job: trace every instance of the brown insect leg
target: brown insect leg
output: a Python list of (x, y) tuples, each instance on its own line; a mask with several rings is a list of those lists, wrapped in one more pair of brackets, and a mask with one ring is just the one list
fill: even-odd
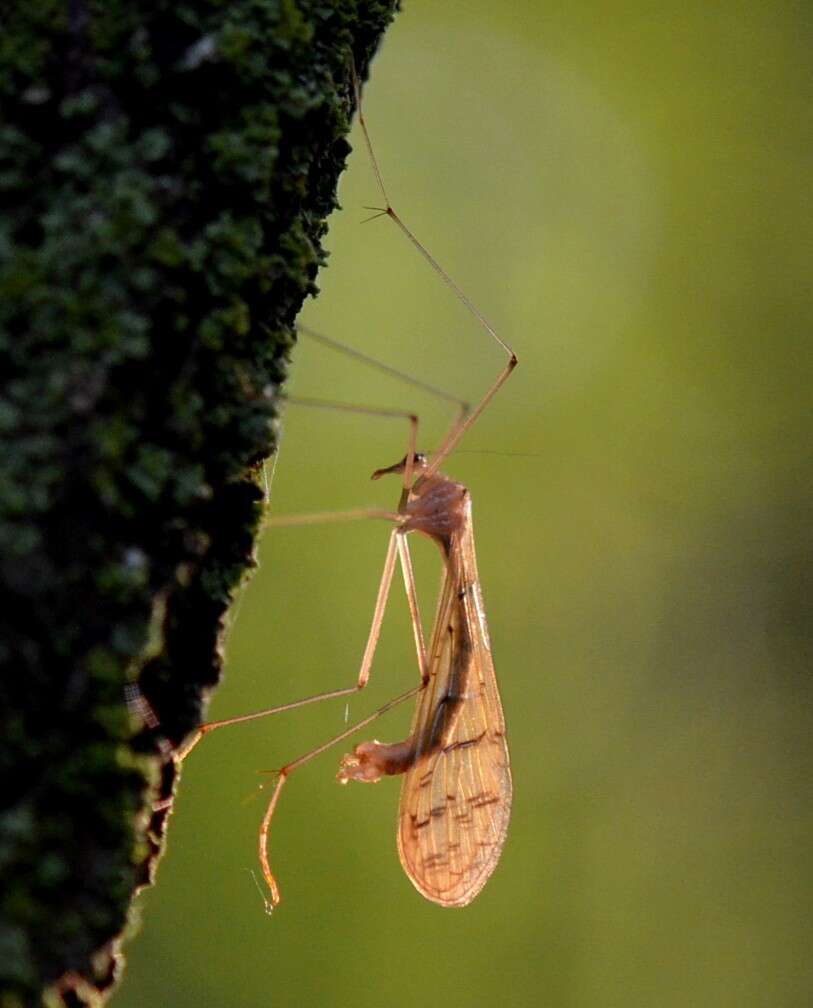
[(271, 824), (282, 787), (293, 772), (314, 758), (366, 726), (388, 711), (416, 695), (424, 687), (416, 686), (394, 698), (354, 725), (276, 771), (277, 778), (273, 792), (261, 824), (259, 835), (259, 857), (264, 877), (270, 891), (272, 908), (280, 902), (279, 887), (270, 866), (268, 854), (268, 841)]

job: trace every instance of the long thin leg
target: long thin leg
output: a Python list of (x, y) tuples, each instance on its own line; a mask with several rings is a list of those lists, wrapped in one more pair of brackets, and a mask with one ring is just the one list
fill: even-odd
[(454, 404), (465, 414), (469, 409), (469, 404), (458, 396), (443, 389), (396, 368), (341, 342), (316, 331), (307, 326), (297, 323), (296, 328), (297, 332), (353, 359), (422, 390), (441, 399)]
[(378, 644), (382, 622), (389, 595), (396, 559), (396, 548), (399, 537), (398, 529), (394, 529), (390, 536), (384, 567), (375, 605), (371, 626), (364, 652), (355, 690), (362, 690), (368, 683), (374, 654)]
[(315, 703), (351, 695), (363, 689), (368, 683), (373, 659), (379, 638), (381, 626), (388, 599), (396, 561), (398, 530), (394, 528), (390, 537), (370, 630), (364, 652), (357, 682), (352, 686), (324, 692), (284, 704), (241, 715), (205, 723), (199, 726), (193, 734), (174, 754), (175, 763), (181, 764), (205, 735), (217, 729), (256, 720)]
[(424, 686), (419, 685), (394, 698), (359, 722), (281, 768), (277, 773), (277, 779), (262, 822), (259, 834), (259, 857), (264, 877), (271, 893), (270, 908), (277, 906), (280, 901), (279, 888), (270, 866), (268, 855), (268, 837), (271, 823), (282, 788), (287, 780), (295, 770), (372, 722), (388, 711), (416, 695)]
[(380, 519), (400, 523), (404, 521), (404, 516), (395, 511), (376, 508), (359, 508), (347, 510), (284, 515), (270, 517), (265, 520), (265, 526), (280, 527), (299, 526), (368, 519)]
[[(359, 722), (293, 761), (287, 764), (277, 772), (277, 779), (261, 825), (259, 837), (259, 855), (263, 874), (271, 894), (270, 910), (280, 903), (279, 887), (270, 866), (268, 855), (268, 837), (271, 823), (283, 785), (294, 771), (333, 746), (371, 723), (384, 713), (414, 696), (429, 682), (428, 663), (413, 569), (407, 539), (398, 529), (394, 529), (391, 535), (387, 558), (374, 614), (373, 621), (356, 689), (362, 688), (368, 682), (370, 665), (378, 640), (388, 592), (393, 573), (396, 545), (401, 564), (412, 623), (421, 676), (421, 683), (390, 701)], [(343, 693), (353, 692), (352, 688)]]
[(310, 407), (343, 411), (383, 417), (389, 417), (407, 419), (409, 423), (408, 451), (407, 455), (408, 461), (403, 477), (403, 484), (405, 491), (411, 486), (412, 466), (416, 449), (418, 424), (418, 418), (416, 414), (391, 408), (363, 406), (330, 400), (311, 398), (283, 396), (289, 403)]
[[(344, 354), (414, 386), (441, 399), (455, 404), (458, 409), (458, 414), (451, 430), (456, 430), (470, 413), (470, 406), (465, 400), (442, 389), (397, 369), (355, 349), (302, 325), (297, 325), (297, 332), (305, 335), (336, 351)], [(414, 415), (385, 409), (358, 407), (342, 403), (334, 403), (324, 400), (317, 400), (292, 398), (288, 400), (298, 404), (329, 408), (335, 408), (358, 412), (365, 412), (375, 415), (407, 417), (411, 422)], [(408, 463), (414, 459), (414, 450), (417, 446), (417, 418), (415, 418), (415, 436), (412, 451), (408, 448), (407, 459)], [(405, 470), (403, 476), (403, 484), (406, 489), (411, 485), (412, 470)], [(440, 462), (450, 453), (446, 450), (440, 457)], [(476, 415), (480, 413), (485, 403), (478, 407)], [(438, 467), (434, 465), (432, 472)]]
[(422, 474), (422, 478), (427, 479), (435, 473), (455, 448), (461, 439), (482, 413), (511, 374), (518, 363), (515, 353), (511, 352), (511, 356), (507, 364), (491, 387), (473, 411), (456, 423), (447, 434), (440, 446), (435, 452), (429, 464)]
[(481, 312), (406, 225), (392, 207), (364, 117), (360, 85), (354, 67), (352, 72), (360, 124), (378, 185), (385, 204), (383, 208), (370, 207), (391, 218), (402, 232), (466, 308), (509, 356), (508, 362), (474, 410), (456, 421), (433, 456), (428, 466), (421, 474), (421, 479), (427, 479), (434, 475), (465, 434), (488, 405), (516, 367), (517, 357), (513, 350), (497, 333)]
[(428, 659), (423, 632), (423, 626), (419, 608), (415, 580), (408, 543), (406, 536), (396, 530), (396, 536), (398, 549), (410, 613), (422, 682), (425, 686), (429, 679)]
[[(174, 754), (176, 762), (182, 763), (205, 735), (220, 728), (255, 720), (326, 700), (348, 696), (357, 692), (367, 685), (391, 586), (397, 551), (400, 555), (422, 681), (427, 677), (427, 658), (410, 556), (402, 536), (397, 528), (391, 533), (370, 630), (363, 655), (356, 685), (324, 692), (284, 704), (262, 710), (202, 724), (188, 740)], [(410, 428), (404, 479), (405, 494), (411, 484), (411, 467), (415, 456), (418, 419), (415, 414), (393, 409), (365, 406), (324, 400), (287, 397), (290, 403), (318, 408), (335, 409), (371, 415), (408, 419)], [(275, 527), (296, 526), (373, 518), (383, 519), (401, 524), (404, 516), (399, 513), (376, 508), (362, 508), (349, 510), (273, 517), (266, 520), (266, 525)]]

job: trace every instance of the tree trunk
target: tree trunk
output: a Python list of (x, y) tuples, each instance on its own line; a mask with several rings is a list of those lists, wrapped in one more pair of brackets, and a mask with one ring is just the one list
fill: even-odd
[[(44, 0), (7, 4), (0, 43), (0, 629), (0, 1006), (91, 1005), (112, 989), (119, 966), (118, 943), (134, 893), (153, 877), (168, 810), (153, 813), (154, 803), (171, 799), (176, 773), (160, 742), (178, 742), (199, 722), (203, 695), (219, 681), (223, 617), (235, 588), (251, 568), (263, 500), (257, 469), (273, 449), (275, 391), (284, 377), (294, 320), (324, 258), (320, 242), (349, 147), (345, 139), (352, 111), (351, 54), (361, 77), (394, 11), (395, 0), (249, 0), (134, 3)], [(128, 684), (138, 687), (159, 718), (158, 730), (133, 718), (125, 702)]]

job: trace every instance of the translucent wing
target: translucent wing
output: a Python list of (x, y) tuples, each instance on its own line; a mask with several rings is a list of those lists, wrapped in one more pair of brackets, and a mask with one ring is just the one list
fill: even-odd
[(477, 896), (497, 864), (505, 838), (510, 814), (512, 787), (503, 713), (496, 682), (478, 576), (469, 505), (466, 523), (450, 538), (445, 579), (441, 592), (430, 651), (430, 682), (420, 695), (411, 734), (415, 757), (403, 780), (399, 812), (398, 848), (403, 867), (415, 886), (426, 898), (445, 906), (464, 906)]

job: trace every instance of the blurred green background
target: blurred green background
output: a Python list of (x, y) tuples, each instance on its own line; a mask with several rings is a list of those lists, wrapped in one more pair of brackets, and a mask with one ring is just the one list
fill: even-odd
[[(376, 61), (366, 95), (369, 122), (395, 207), (516, 349), (521, 367), (446, 470), (472, 488), (481, 572), (512, 752), (517, 799), (502, 863), (477, 901), (465, 910), (444, 910), (421, 900), (401, 871), (393, 839), (399, 781), (339, 789), (333, 779), (344, 745), (296, 774), (283, 794), (271, 844), (284, 902), (270, 919), (248, 871), (256, 871), (257, 769), (278, 766), (344, 727), (344, 703), (332, 703), (216, 734), (186, 764), (157, 886), (139, 899), (142, 920), (115, 1008), (218, 1006), (543, 1005), (591, 1008), (614, 1006), (804, 1006), (813, 1000), (811, 957), (811, 485), (810, 208), (811, 8), (807, 4), (447, 3), (407, 0)], [(258, 573), (240, 598), (229, 643), (227, 677), (209, 710), (220, 718), (355, 681), (388, 535), (383, 524), (357, 525), (267, 530)], [(303, 320), (366, 352), (474, 400), (495, 376), (503, 357), (386, 220), (359, 225), (378, 193), (358, 133), (328, 242), (334, 254)], [(273, 484), (274, 514), (396, 502), (397, 483), (367, 477), (403, 454), (402, 424), (290, 407)], [(419, 409), (424, 424), (421, 445), (436, 445), (449, 412), (421, 394), (304, 341), (296, 352), (292, 392)], [(404, 601), (397, 584), (370, 689), (350, 705), (356, 719), (416, 680)], [(363, 733), (392, 740), (406, 736), (410, 713), (402, 708)], [(415, 543), (422, 586), (432, 596), (439, 566), (430, 544)]]

